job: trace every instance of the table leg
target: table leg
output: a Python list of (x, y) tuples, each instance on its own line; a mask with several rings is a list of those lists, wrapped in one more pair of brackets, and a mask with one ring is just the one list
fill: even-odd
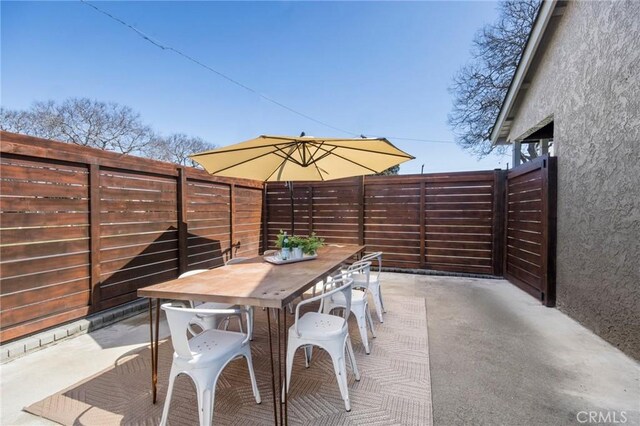
[[(275, 425), (278, 425), (278, 413), (277, 415), (278, 400), (276, 391), (275, 378), (274, 363), (273, 348), (272, 339), (271, 316), (272, 308), (267, 308), (268, 335), (269, 347), (270, 358), (271, 372), (271, 379), (273, 400), (274, 422)], [(278, 350), (279, 353), (279, 347)]]
[(282, 375), (282, 365), (281, 326), (280, 316), (281, 312), (285, 317), (285, 309), (284, 308), (277, 311), (277, 334), (278, 356), (278, 372), (279, 382), (278, 391), (281, 397), (281, 404), (279, 404), (280, 421), (280, 425), (284, 425), (283, 416), (283, 407), (282, 403), (284, 402), (283, 398)]
[(156, 299), (156, 306), (155, 329), (155, 342), (154, 346), (155, 350), (155, 360), (153, 364), (155, 368), (154, 379), (154, 396), (153, 401), (155, 405), (157, 398), (157, 394), (158, 372), (159, 366), (158, 362), (159, 346), (159, 321), (161, 313), (161, 309), (160, 307), (161, 303), (161, 299)]
[(287, 374), (287, 365), (286, 363), (287, 355), (288, 333), (286, 316), (286, 310), (282, 308), (284, 339), (284, 349), (283, 353), (284, 365), (284, 378), (283, 376), (284, 384), (284, 393), (283, 397), (284, 401), (284, 425), (287, 426), (288, 424), (288, 404)]
[(153, 299), (149, 298), (149, 320), (150, 340), (151, 362), (151, 367), (152, 373), (151, 377), (152, 393), (152, 401), (155, 405), (157, 398), (157, 368), (155, 362), (156, 358), (155, 354), (156, 350), (154, 338), (153, 327), (154, 323), (153, 318)]

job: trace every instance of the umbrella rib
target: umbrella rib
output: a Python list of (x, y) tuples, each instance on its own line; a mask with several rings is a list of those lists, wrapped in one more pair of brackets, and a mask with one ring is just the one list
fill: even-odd
[(292, 157), (294, 156), (290, 155), (293, 153), (293, 149), (291, 153), (286, 153), (282, 148), (276, 147), (277, 150), (281, 152), (285, 155), (285, 157), (281, 157), (298, 165), (302, 167), (304, 167), (304, 165), (297, 160)]
[(323, 176), (320, 168), (318, 167), (317, 162), (314, 161), (313, 164), (317, 170), (320, 177), (322, 181), (326, 181), (325, 180)]
[(357, 162), (349, 159), (336, 153), (332, 151), (327, 151), (327, 150), (323, 148), (321, 148), (329, 154), (326, 155), (330, 154), (334, 155), (344, 160), (352, 163), (356, 165), (365, 169), (369, 170), (374, 173), (379, 173), (379, 171), (372, 169)]
[(338, 145), (330, 144), (331, 143), (326, 143), (327, 146), (330, 146), (338, 148), (353, 150), (366, 152), (386, 155), (400, 157), (405, 158), (414, 159), (416, 158), (406, 153), (400, 154), (390, 153), (373, 150), (366, 149), (362, 148), (358, 148)]
[(258, 149), (269, 147), (276, 147), (276, 150), (279, 146), (283, 146), (286, 148), (290, 146), (295, 145), (295, 142), (291, 142), (289, 143), (277, 143), (250, 147), (238, 148), (224, 150), (224, 148), (220, 148), (220, 150), (215, 150), (215, 152), (208, 151), (200, 153), (193, 154), (188, 157), (192, 158), (207, 155), (218, 154)]
[[(269, 180), (278, 170), (279, 169), (288, 161), (288, 157), (285, 157), (283, 160), (274, 170), (265, 180), (265, 182)], [(274, 152), (275, 154), (275, 151)]]
[(278, 151), (277, 147), (275, 150), (265, 153), (262, 154), (258, 156), (247, 159), (218, 170), (209, 173), (214, 174), (219, 173), (246, 163), (268, 155), (275, 154), (279, 156), (277, 152)]

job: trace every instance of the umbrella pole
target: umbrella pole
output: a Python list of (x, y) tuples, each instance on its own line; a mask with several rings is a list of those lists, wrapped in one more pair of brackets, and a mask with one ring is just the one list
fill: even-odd
[(290, 195), (290, 199), (291, 219), (291, 236), (293, 236), (295, 231), (295, 226), (294, 207), (293, 182), (288, 180), (287, 185), (289, 187)]

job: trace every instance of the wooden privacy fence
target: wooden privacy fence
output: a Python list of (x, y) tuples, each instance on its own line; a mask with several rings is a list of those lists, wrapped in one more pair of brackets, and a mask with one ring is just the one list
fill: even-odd
[[(504, 220), (504, 171), (494, 171), (415, 175), (387, 176), (370, 176), (326, 182), (294, 183), (294, 217), (296, 234), (316, 233), (331, 243), (352, 243), (365, 244), (368, 251), (383, 251), (385, 267), (416, 268), (446, 271), (502, 275)], [(282, 183), (269, 183), (266, 187), (263, 246), (272, 248), (277, 233), (281, 230), (291, 231), (290, 190)]]
[(196, 169), (30, 137), (2, 132), (0, 189), (0, 341), (6, 341), (133, 300), (138, 288), (177, 277), (180, 272), (190, 269), (215, 267), (223, 264), (223, 253), (230, 252), (231, 242), (236, 248), (235, 255), (258, 255), (261, 239), (262, 182), (211, 177), (208, 173)]
[(369, 251), (383, 251), (385, 267), (502, 275), (549, 305), (553, 303), (555, 264), (555, 159), (545, 157), (510, 171), (494, 171), (392, 176), (370, 176), (336, 181), (294, 183), (294, 213), (292, 217), (289, 190), (282, 184), (213, 177), (197, 169), (10, 133), (1, 132), (0, 187), (0, 341), (4, 342), (136, 299), (136, 289), (176, 277), (185, 270), (221, 266), (226, 255), (252, 256), (272, 247), (279, 229), (290, 231), (293, 219), (297, 235), (315, 232), (329, 243), (363, 243)]
[(507, 210), (505, 216), (506, 229), (505, 238), (506, 255), (504, 259), (505, 276), (508, 280), (540, 300), (547, 306), (553, 306), (555, 302), (555, 264), (556, 232), (556, 187), (557, 164), (555, 157), (544, 156), (509, 171), (507, 177)]

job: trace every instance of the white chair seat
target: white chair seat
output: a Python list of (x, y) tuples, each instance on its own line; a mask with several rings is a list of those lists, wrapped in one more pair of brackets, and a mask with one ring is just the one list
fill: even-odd
[[(361, 304), (365, 303), (366, 299), (366, 293), (362, 291), (358, 290), (351, 290), (351, 304), (352, 306)], [(346, 304), (345, 298), (343, 293), (337, 293), (331, 298), (333, 305), (345, 306)]]
[[(213, 329), (201, 333), (189, 340), (189, 346), (194, 357), (186, 363), (190, 364), (206, 362), (213, 360), (227, 358), (233, 353), (237, 351), (237, 347), (242, 344), (242, 342), (245, 338), (244, 334), (235, 332)], [(178, 357), (176, 353), (175, 358), (175, 362), (179, 363), (183, 359)]]
[[(345, 321), (343, 318), (333, 315), (324, 314), (315, 312), (307, 312), (298, 321), (298, 331), (301, 337), (306, 338), (310, 338), (320, 340), (329, 340), (342, 333)], [(295, 333), (294, 326), (290, 326), (289, 333)]]

